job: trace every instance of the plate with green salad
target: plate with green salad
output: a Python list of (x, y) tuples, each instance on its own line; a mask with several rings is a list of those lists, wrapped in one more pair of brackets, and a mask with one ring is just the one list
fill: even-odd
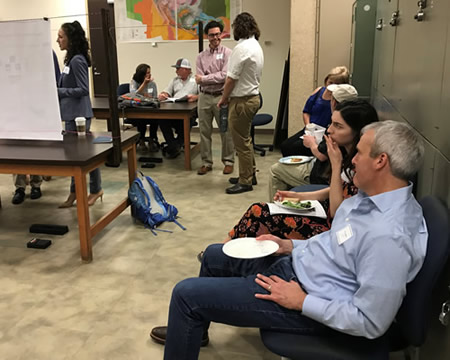
[(279, 206), (290, 210), (305, 211), (309, 211), (314, 209), (314, 206), (313, 206), (311, 201), (302, 201), (290, 200), (284, 199), (286, 200), (279, 201), (275, 201), (274, 203)]

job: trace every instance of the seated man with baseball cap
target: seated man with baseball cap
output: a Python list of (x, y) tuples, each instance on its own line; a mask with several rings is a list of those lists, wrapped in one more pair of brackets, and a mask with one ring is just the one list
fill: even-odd
[[(198, 86), (191, 71), (191, 65), (188, 59), (184, 58), (179, 58), (173, 67), (175, 67), (177, 76), (172, 80), (163, 92), (159, 94), (158, 99), (162, 101), (172, 98), (181, 99), (185, 98), (189, 102), (193, 102), (197, 101), (198, 95)], [(174, 158), (178, 156), (180, 152), (180, 149), (184, 142), (183, 122), (179, 120), (161, 120), (159, 125), (167, 144), (167, 158)], [(172, 128), (177, 132), (177, 138), (175, 138)]]
[(354, 100), (358, 97), (358, 93), (355, 87), (349, 84), (332, 84), (326, 87), (331, 92), (332, 96), (330, 105), (332, 111), (336, 108), (337, 103), (341, 103), (348, 100)]

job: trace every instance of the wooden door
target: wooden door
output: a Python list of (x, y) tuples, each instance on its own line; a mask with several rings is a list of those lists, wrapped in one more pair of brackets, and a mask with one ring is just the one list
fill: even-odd
[[(106, 54), (103, 36), (101, 10), (102, 8), (109, 10), (109, 21), (111, 25), (108, 32), (114, 39), (115, 44), (115, 33), (114, 10), (113, 4), (108, 4), (106, 0), (88, 0), (89, 31), (92, 57), (92, 71), (93, 77), (94, 97), (107, 97), (109, 92), (108, 77), (108, 71), (106, 63), (107, 54)], [(111, 59), (117, 71), (117, 58)]]

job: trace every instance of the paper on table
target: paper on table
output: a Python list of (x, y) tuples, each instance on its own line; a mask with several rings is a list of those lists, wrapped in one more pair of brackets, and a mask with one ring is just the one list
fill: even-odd
[(181, 97), (181, 98), (172, 97), (166, 98), (168, 99), (161, 101), (164, 102), (187, 102), (188, 100), (187, 94), (186, 96)]
[(278, 214), (286, 214), (299, 215), (303, 216), (312, 217), (327, 218), (327, 215), (323, 207), (318, 200), (309, 200), (314, 208), (313, 210), (309, 211), (302, 211), (290, 210), (279, 206), (273, 203), (268, 203), (269, 209), (271, 215)]

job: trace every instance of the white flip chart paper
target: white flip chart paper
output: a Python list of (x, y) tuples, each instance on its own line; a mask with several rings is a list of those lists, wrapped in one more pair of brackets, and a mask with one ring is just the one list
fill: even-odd
[(62, 140), (62, 128), (51, 44), (50, 22), (45, 20), (30, 20), (23, 21), (0, 22), (0, 138), (7, 139)]

